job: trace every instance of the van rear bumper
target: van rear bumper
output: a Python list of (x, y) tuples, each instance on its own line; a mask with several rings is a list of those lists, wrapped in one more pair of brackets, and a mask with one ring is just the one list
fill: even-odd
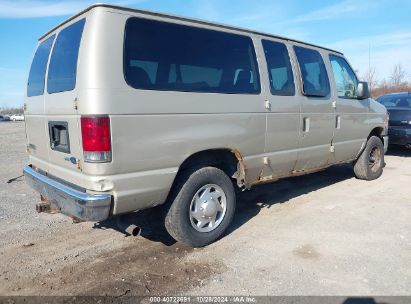
[(47, 198), (47, 201), (56, 206), (61, 213), (80, 220), (97, 222), (105, 220), (109, 217), (112, 201), (112, 195), (108, 194), (93, 194), (82, 192), (56, 181), (49, 177), (36, 171), (30, 166), (25, 166), (23, 172), (27, 183), (35, 190), (40, 193), (43, 197)]

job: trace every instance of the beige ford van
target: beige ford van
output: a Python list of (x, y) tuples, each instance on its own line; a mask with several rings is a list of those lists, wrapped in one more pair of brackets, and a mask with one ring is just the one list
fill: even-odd
[(175, 239), (196, 247), (206, 245), (221, 237), (235, 216), (236, 188), (248, 189), (258, 184), (312, 172), (340, 163), (352, 163), (357, 178), (368, 180), (376, 179), (382, 174), (387, 143), (387, 114), (385, 108), (370, 98), (367, 84), (359, 81), (350, 65), (340, 52), (291, 39), (209, 22), (108, 5), (94, 5), (64, 22), (40, 38), (29, 73), (25, 111), (29, 165), (24, 168), (25, 180), (41, 194), (42, 201), (36, 206), (38, 211), (57, 211), (81, 221), (103, 221), (111, 217), (164, 204), (166, 228)]

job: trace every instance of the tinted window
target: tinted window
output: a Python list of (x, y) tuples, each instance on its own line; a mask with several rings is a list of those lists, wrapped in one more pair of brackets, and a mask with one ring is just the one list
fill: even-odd
[(378, 98), (377, 101), (387, 107), (411, 107), (411, 96), (397, 96), (393, 95), (395, 96), (386, 96)]
[(85, 18), (64, 29), (58, 34), (51, 57), (49, 66), (47, 88), (48, 93), (54, 93), (73, 90), (76, 82), (76, 77), (78, 53), (83, 29), (85, 22)]
[(129, 65), (130, 63), (130, 67), (134, 67), (143, 69), (147, 72), (148, 76), (149, 77), (151, 82), (155, 82), (158, 68), (158, 64), (157, 62), (149, 61), (134, 60), (130, 60)]
[(38, 96), (44, 94), (45, 78), (45, 74), (48, 60), (51, 47), (54, 41), (55, 35), (53, 35), (39, 45), (35, 53), (32, 64), (30, 70), (27, 89), (27, 96)]
[(249, 37), (210, 30), (138, 18), (131, 18), (127, 21), (125, 33), (124, 62), (124, 71), (126, 82), (131, 86), (137, 89), (183, 91), (200, 92), (237, 93), (260, 93), (260, 87), (256, 59), (252, 41)]
[(264, 40), (262, 40), (263, 46), (267, 63), (270, 81), (271, 93), (275, 95), (291, 96), (295, 94), (295, 89), (293, 76), (291, 64), (287, 48), (283, 43), (276, 42)]
[(327, 96), (330, 92), (330, 88), (329, 81), (324, 63), (322, 58), (319, 52), (314, 50), (296, 46), (294, 46), (295, 51), (299, 65), (303, 84), (303, 90), (305, 95), (323, 97)]
[(357, 98), (357, 92), (358, 82), (357, 78), (355, 74), (347, 62), (344, 58), (338, 56), (330, 55), (330, 60), (333, 71), (337, 92), (337, 96), (344, 98)]

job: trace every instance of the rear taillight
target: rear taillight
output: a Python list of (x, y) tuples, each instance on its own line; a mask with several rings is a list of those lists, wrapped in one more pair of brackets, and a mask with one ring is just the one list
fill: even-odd
[(111, 145), (110, 122), (110, 118), (107, 116), (99, 117), (81, 117), (81, 125), (82, 139), (83, 151), (85, 162), (110, 162), (112, 157), (111, 154)]

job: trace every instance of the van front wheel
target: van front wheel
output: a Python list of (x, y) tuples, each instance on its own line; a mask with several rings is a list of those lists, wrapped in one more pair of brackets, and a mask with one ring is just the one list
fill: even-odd
[(368, 139), (365, 149), (357, 160), (354, 166), (354, 172), (357, 178), (365, 180), (373, 180), (378, 178), (382, 175), (384, 164), (384, 147), (381, 139), (375, 136), (373, 136)]
[(196, 170), (190, 170), (184, 173), (178, 178), (174, 193), (171, 197), (171, 205), (167, 212), (165, 220), (165, 226), (167, 230), (173, 238), (194, 247), (200, 247), (208, 245), (221, 237), (230, 224), (233, 218), (235, 210), (236, 200), (233, 184), (229, 177), (220, 169), (212, 167), (207, 167)]

